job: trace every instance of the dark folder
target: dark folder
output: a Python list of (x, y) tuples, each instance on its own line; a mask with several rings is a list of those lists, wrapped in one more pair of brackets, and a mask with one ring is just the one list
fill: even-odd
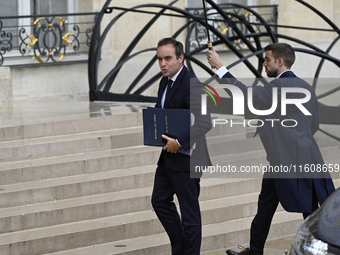
[[(148, 109), (143, 109), (143, 121), (144, 141), (144, 145), (157, 146), (164, 147), (167, 141), (163, 141), (162, 134), (165, 134), (173, 138), (179, 137), (181, 135), (189, 129), (191, 125), (191, 116), (190, 109), (171, 109), (153, 108), (149, 107)], [(180, 148), (178, 152), (187, 155), (191, 156), (193, 151), (193, 147), (187, 150)]]

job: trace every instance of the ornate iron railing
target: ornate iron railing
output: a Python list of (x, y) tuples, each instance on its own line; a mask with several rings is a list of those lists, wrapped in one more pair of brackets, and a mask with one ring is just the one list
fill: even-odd
[[(0, 66), (8, 66), (27, 65), (57, 63), (68, 62), (87, 61), (88, 57), (88, 53), (93, 27), (95, 23), (95, 18), (98, 13), (77, 13), (75, 14), (69, 13), (67, 14), (59, 14), (39, 16), (38, 15), (24, 16), (16, 16), (0, 17)], [(5, 20), (14, 20), (13, 24), (23, 24), (25, 25), (7, 26), (3, 26)]]
[[(154, 73), (152, 77), (145, 82), (141, 83), (142, 79), (157, 60), (156, 55), (150, 59), (145, 66), (139, 70), (134, 70), (135, 77), (124, 93), (117, 93), (115, 81), (123, 65), (135, 57), (146, 52), (156, 52), (156, 48), (150, 48), (134, 52), (133, 51), (137, 44), (155, 22), (162, 16), (170, 16), (176, 18), (183, 18), (188, 21), (171, 36), (175, 38), (183, 32), (186, 37), (186, 49), (185, 58), (187, 67), (195, 75), (192, 63), (196, 64), (214, 78), (214, 73), (206, 61), (202, 62), (194, 55), (202, 53), (208, 48), (205, 42), (207, 33), (198, 28), (205, 27), (205, 22), (201, 11), (184, 10), (173, 6), (176, 0), (167, 5), (159, 4), (144, 4), (130, 8), (110, 7), (111, 0), (107, 0), (98, 17), (98, 21), (94, 29), (89, 54), (88, 70), (91, 101), (100, 100), (146, 102), (155, 102), (156, 98), (142, 95), (150, 86), (157, 86), (162, 75), (161, 72)], [(340, 68), (340, 58), (330, 55), (331, 50), (340, 38), (340, 29), (323, 14), (302, 0), (295, 0), (316, 14), (331, 27), (326, 29), (280, 25), (277, 24), (277, 6), (265, 6), (271, 10), (265, 14), (260, 14), (261, 6), (245, 6), (235, 3), (217, 5), (213, 0), (205, 0), (211, 7), (208, 11), (208, 25), (209, 31), (214, 39), (213, 43), (214, 49), (222, 49), (223, 45), (227, 47), (229, 51), (237, 56), (238, 60), (228, 66), (228, 70), (241, 62), (253, 73), (255, 78), (262, 78), (263, 47), (270, 42), (277, 42), (281, 38), (301, 45), (302, 47), (296, 47), (295, 51), (319, 57), (320, 61), (314, 76), (313, 88), (316, 88), (319, 75), (326, 59)], [(127, 47), (116, 64), (101, 81), (98, 76), (98, 72), (101, 48), (110, 30), (119, 19), (127, 13), (140, 13), (152, 15), (149, 22), (139, 32)], [(326, 51), (299, 39), (278, 33), (277, 27), (282, 27), (290, 29), (313, 30), (332, 32), (339, 36), (331, 43)], [(340, 107), (320, 104), (321, 123), (332, 124), (340, 124)], [(99, 27), (104, 16), (114, 10), (122, 11), (112, 18), (101, 34)], [(232, 107), (225, 107), (218, 109), (211, 107), (211, 111), (223, 110), (223, 113), (230, 114)], [(340, 90), (340, 86), (318, 97), (336, 93)], [(231, 105), (231, 98), (224, 98), (224, 105)], [(257, 58), (257, 66), (248, 60), (252, 57)], [(264, 83), (267, 82), (263, 79), (257, 79)], [(150, 11), (150, 7), (159, 11)], [(245, 118), (254, 117), (246, 114)]]

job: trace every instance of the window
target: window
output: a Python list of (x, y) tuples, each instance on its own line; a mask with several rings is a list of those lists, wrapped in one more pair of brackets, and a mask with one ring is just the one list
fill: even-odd
[[(53, 14), (64, 13), (71, 13), (75, 12), (76, 8), (76, 0), (10, 0), (12, 1), (4, 0), (0, 0), (0, 17), (18, 16), (41, 15)], [(12, 18), (10, 19), (2, 18), (2, 28), (1, 32), (5, 31), (7, 34), (11, 34), (13, 37), (11, 42), (12, 44), (12, 48), (17, 48), (19, 44), (18, 31), (17, 33), (18, 28), (23, 27), (26, 29), (25, 33), (31, 34), (31, 20), (35, 21), (35, 18), (29, 19), (31, 18)], [(74, 23), (75, 21), (74, 17), (69, 17), (69, 23)]]
[(229, 3), (237, 3), (243, 5), (250, 5), (254, 4), (252, 2), (254, 1), (250, 0), (240, 0), (236, 1), (232, 0), (216, 0), (218, 1), (214, 0), (218, 3), (216, 4)]
[(55, 14), (62, 13), (67, 13), (68, 11), (68, 5), (67, 7), (68, 1), (66, 0), (53, 1), (51, 0), (31, 0), (31, 10), (32, 14), (37, 15)]
[[(1, 19), (2, 25), (0, 28), (0, 33), (5, 33), (3, 38), (5, 38), (5, 39), (1, 41), (3, 42), (1, 46), (3, 46), (7, 47), (9, 40), (8, 36), (6, 35), (11, 35), (16, 34), (16, 30), (18, 26), (18, 20), (16, 19)], [(0, 0), (0, 17), (9, 16), (17, 16), (18, 12), (17, 5), (15, 1), (12, 1)], [(12, 43), (12, 47), (17, 47), (17, 42), (13, 45)]]
[[(4, 0), (0, 0), (0, 17), (13, 16), (43, 15), (49, 14), (66, 13), (72, 13), (76, 11), (76, 0), (10, 0), (12, 1)], [(14, 31), (18, 27), (24, 26), (28, 26), (31, 24), (31, 20), (28, 18), (24, 19), (2, 19), (3, 27), (10, 28), (6, 30)]]
[[(46, 15), (73, 13), (75, 12), (75, 1), (65, 0), (30, 0), (30, 7), (32, 15), (37, 15), (42, 17)], [(61, 39), (59, 38), (56, 39), (55, 34), (51, 33), (42, 33), (40, 37), (37, 38), (41, 41), (44, 40), (45, 44), (48, 48), (54, 48), (55, 43), (59, 44)], [(72, 27), (75, 22), (75, 16), (66, 16), (68, 17), (63, 16), (63, 18), (68, 21), (65, 25), (67, 31), (72, 31)], [(48, 24), (44, 21), (41, 21), (42, 24)], [(49, 21), (53, 17), (48, 17)], [(32, 19), (33, 22), (37, 17)]]
[[(234, 31), (227, 23), (221, 22), (222, 16), (213, 9), (211, 7), (209, 4), (206, 4), (207, 12), (209, 19), (208, 23), (216, 29), (220, 31), (222, 35), (226, 37), (230, 37), (234, 35)], [(232, 8), (229, 6), (223, 6), (223, 4), (233, 3), (242, 4), (240, 5), (250, 6), (254, 5), (257, 0), (238, 0), (237, 2), (234, 0), (213, 0), (214, 3), (221, 6), (224, 12), (232, 11), (236, 14), (245, 17), (247, 17), (248, 21), (252, 22), (256, 19), (244, 10), (238, 7)], [(191, 28), (188, 33), (190, 34), (190, 42), (189, 40), (190, 49), (192, 50), (201, 46), (201, 44), (207, 42), (208, 36), (207, 32), (205, 27), (198, 23), (195, 23), (195, 26)], [(187, 10), (196, 15), (202, 15), (203, 9), (203, 5), (202, 1), (192, 0), (187, 0), (188, 6)], [(237, 23), (238, 28), (245, 33), (247, 32), (247, 28)], [(235, 40), (235, 45), (240, 48), (245, 49), (241, 44), (240, 40)], [(218, 45), (214, 49), (227, 50), (227, 47)], [(214, 35), (210, 30), (209, 33), (210, 40), (214, 41)], [(220, 21), (214, 21), (214, 19), (218, 20)]]
[[(49, 62), (70, 61), (84, 61), (87, 57), (88, 48), (87, 40), (92, 35), (87, 32), (93, 28), (95, 12), (92, 17), (87, 14), (87, 16), (71, 15), (77, 12), (77, 0), (0, 0), (0, 43), (1, 47), (0, 56), (0, 65), (8, 66), (45, 63)], [(87, 31), (82, 33), (79, 31)], [(82, 49), (79, 45), (83, 45)], [(81, 19), (81, 22), (77, 19)]]
[[(30, 4), (31, 12), (32, 15), (40, 15), (55, 14), (72, 13), (76, 12), (76, 1), (74, 0), (30, 0)], [(75, 17), (68, 17), (69, 21), (70, 22), (72, 23), (76, 20), (72, 19)], [(21, 0), (24, 1), (26, 0)]]
[[(232, 0), (215, 0), (213, 1), (217, 4), (226, 3), (236, 3), (244, 5), (249, 5), (247, 6), (254, 5), (255, 5), (256, 0), (236, 0), (238, 1)], [(189, 0), (187, 1), (188, 5), (188, 8), (202, 8), (202, 1), (193, 0)]]

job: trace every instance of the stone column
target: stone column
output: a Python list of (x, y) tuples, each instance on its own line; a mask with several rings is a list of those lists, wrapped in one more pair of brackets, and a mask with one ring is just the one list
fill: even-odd
[(11, 111), (13, 110), (12, 101), (13, 101), (12, 96), (12, 80), (10, 74), (10, 68), (8, 67), (0, 67), (0, 112), (6, 112)]

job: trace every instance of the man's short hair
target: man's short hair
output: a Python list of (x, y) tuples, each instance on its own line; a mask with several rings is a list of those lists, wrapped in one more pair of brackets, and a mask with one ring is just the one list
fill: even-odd
[(265, 51), (271, 50), (275, 61), (279, 58), (281, 58), (284, 60), (284, 64), (289, 70), (295, 61), (295, 52), (291, 45), (290, 45), (286, 43), (271, 43), (264, 48)]
[(161, 46), (169, 44), (172, 44), (175, 48), (176, 57), (178, 60), (182, 53), (183, 55), (184, 53), (183, 44), (175, 39), (170, 37), (171, 38), (164, 38), (159, 41), (157, 47), (158, 49)]

